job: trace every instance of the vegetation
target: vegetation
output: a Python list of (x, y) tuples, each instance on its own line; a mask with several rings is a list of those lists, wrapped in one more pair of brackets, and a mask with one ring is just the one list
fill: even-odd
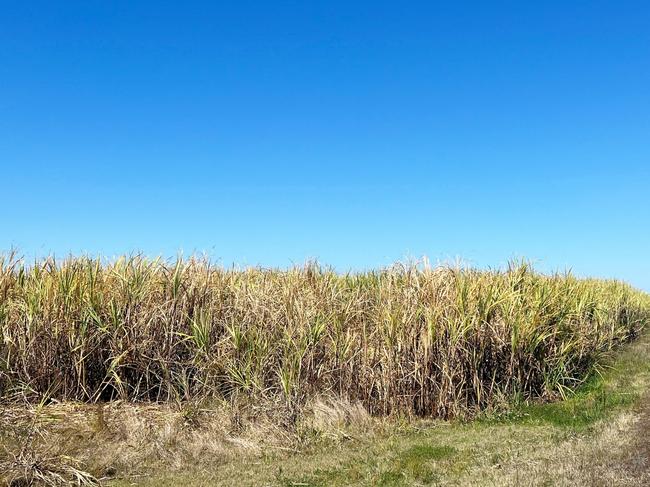
[(563, 395), (583, 382), (612, 347), (636, 335), (650, 316), (650, 297), (618, 281), (579, 280), (569, 274), (541, 275), (525, 263), (513, 264), (503, 271), (481, 271), (456, 267), (431, 268), (426, 265), (397, 265), (384, 270), (341, 275), (315, 264), (288, 270), (218, 268), (202, 258), (167, 262), (132, 256), (109, 262), (88, 258), (71, 258), (60, 263), (51, 258), (29, 265), (8, 255), (0, 263), (0, 397), (9, 400), (17, 397), (98, 402), (119, 399), (135, 401), (184, 401), (212, 398), (233, 402), (254, 400), (259, 404), (268, 403), (287, 411), (287, 424), (294, 424), (301, 406), (318, 397), (334, 397), (361, 403), (373, 415), (399, 414), (444, 417), (473, 414), (516, 400)]
[[(603, 370), (562, 401), (516, 405), (508, 414), (489, 414), (473, 421), (369, 417), (362, 408), (341, 402), (320, 403), (305, 409), (297, 430), (289, 431), (258, 417), (242, 418), (228, 405), (197, 408), (184, 405), (112, 402), (94, 405), (52, 402), (46, 405), (10, 405), (0, 410), (0, 454), (0, 480), (10, 485), (32, 485), (28, 482), (46, 477), (51, 485), (61, 485), (54, 474), (67, 477), (74, 485), (91, 483), (90, 473), (108, 487), (185, 485), (193, 487), (224, 485), (261, 486), (403, 486), (420, 485), (493, 486), (497, 485), (538, 486), (650, 486), (650, 472), (647, 468), (650, 424), (650, 405), (647, 394), (650, 384), (650, 336), (645, 334), (608, 359)], [(24, 439), (31, 434), (33, 441), (29, 445)]]
[(451, 266), (397, 265), (384, 270), (342, 275), (314, 264), (288, 270), (218, 268), (203, 258), (166, 262), (134, 256), (109, 262), (91, 258), (47, 259), (29, 265), (8, 255), (0, 263), (0, 479), (13, 485), (64, 484), (227, 485), (235, 478), (243, 485), (424, 485), (436, 484), (637, 485), (650, 481), (637, 467), (650, 420), (629, 411), (650, 384), (650, 340), (647, 335), (611, 360), (614, 347), (637, 336), (650, 319), (650, 296), (619, 282), (576, 278), (569, 274), (542, 275), (523, 262), (499, 271), (483, 271)]

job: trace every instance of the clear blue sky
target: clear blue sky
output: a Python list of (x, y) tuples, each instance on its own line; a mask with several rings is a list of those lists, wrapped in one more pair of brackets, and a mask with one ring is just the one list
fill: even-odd
[(461, 258), (478, 266), (499, 266), (512, 257), (529, 257), (543, 269), (571, 268), (581, 275), (619, 277), (650, 291), (650, 3), (643, 1), (517, 2), (144, 2), (5, 2), (0, 19), (0, 162), (2, 171), (0, 248), (18, 247), (25, 255), (81, 253), (112, 255), (136, 250), (166, 256), (203, 250), (220, 262), (285, 266), (315, 257), (342, 270), (380, 266), (405, 257), (429, 256), (431, 260)]

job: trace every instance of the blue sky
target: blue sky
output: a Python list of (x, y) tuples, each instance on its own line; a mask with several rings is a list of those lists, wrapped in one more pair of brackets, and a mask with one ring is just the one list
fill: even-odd
[(539, 2), (67, 2), (17, 2), (4, 6), (0, 22), (0, 162), (2, 174), (0, 248), (18, 247), (26, 256), (88, 252), (110, 256), (135, 250), (162, 256), (205, 251), (219, 262), (286, 266), (312, 257), (343, 270), (383, 266), (393, 261), (427, 254), (432, 261), (460, 258), (478, 266), (500, 266), (513, 257), (528, 257), (543, 270), (572, 268), (577, 274), (623, 278), (650, 291), (650, 3), (625, 1)]

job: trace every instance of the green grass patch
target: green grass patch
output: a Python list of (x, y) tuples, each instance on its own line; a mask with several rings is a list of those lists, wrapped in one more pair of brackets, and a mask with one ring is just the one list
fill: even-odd
[(523, 424), (548, 424), (562, 428), (568, 428), (579, 432), (591, 427), (597, 422), (606, 418), (620, 409), (632, 407), (645, 391), (645, 386), (650, 373), (650, 363), (647, 359), (647, 354), (650, 347), (650, 337), (644, 335), (639, 341), (623, 349), (605, 365), (599, 373), (594, 372), (587, 381), (563, 400), (544, 403), (534, 402), (516, 404), (508, 413), (483, 417), (477, 423), (488, 424), (500, 423)]
[(406, 450), (403, 454), (403, 458), (420, 461), (433, 460), (440, 460), (454, 455), (457, 451), (454, 447), (448, 446), (436, 446), (425, 444), (415, 445)]

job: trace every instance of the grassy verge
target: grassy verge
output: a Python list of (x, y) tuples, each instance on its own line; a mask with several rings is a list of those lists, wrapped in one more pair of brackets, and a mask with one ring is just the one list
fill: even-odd
[(636, 342), (626, 346), (611, 364), (563, 402), (520, 406), (508, 415), (487, 417), (473, 422), (457, 422), (377, 423), (363, 434), (313, 442), (292, 454), (269, 451), (256, 456), (230, 460), (218, 466), (185, 467), (171, 471), (159, 471), (142, 478), (118, 480), (109, 484), (114, 487), (131, 485), (156, 486), (186, 485), (191, 486), (230, 485), (236, 480), (239, 485), (310, 486), (379, 485), (387, 486), (426, 485), (644, 485), (643, 473), (630, 471), (628, 465), (635, 462), (637, 436), (644, 433), (638, 430), (640, 400), (650, 386), (650, 337), (646, 335)]

